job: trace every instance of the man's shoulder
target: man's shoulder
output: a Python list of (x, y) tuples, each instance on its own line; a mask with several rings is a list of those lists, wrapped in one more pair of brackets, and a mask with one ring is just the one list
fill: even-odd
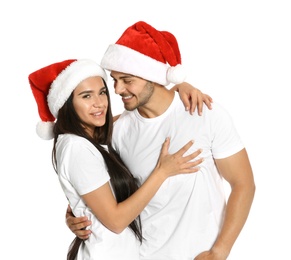
[(118, 123), (128, 120), (130, 120), (134, 115), (133, 111), (130, 111), (124, 110), (118, 117), (115, 122), (120, 122)]
[(114, 130), (117, 130), (117, 128), (119, 133), (122, 129), (122, 131), (128, 128), (128, 127), (133, 124), (129, 122), (132, 122), (134, 119), (134, 115), (132, 111), (126, 111), (126, 110), (122, 112), (114, 122)]

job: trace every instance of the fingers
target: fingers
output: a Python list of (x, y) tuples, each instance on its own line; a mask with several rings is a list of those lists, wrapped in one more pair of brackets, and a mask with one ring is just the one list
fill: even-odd
[(208, 108), (208, 109), (212, 109), (211, 103), (213, 102), (212, 98), (209, 95), (205, 94), (198, 89), (194, 87), (190, 84), (186, 82), (183, 82), (183, 83), (175, 85), (176, 86), (172, 89), (178, 91), (181, 99), (184, 105), (186, 111), (190, 111), (189, 112), (192, 116), (194, 112), (197, 107), (198, 113), (198, 115), (202, 116), (203, 104), (204, 102)]
[(69, 228), (73, 231), (73, 230), (80, 229), (84, 228), (88, 226), (88, 222), (92, 223), (90, 222), (86, 216), (80, 217), (71, 217), (71, 216), (66, 218), (66, 223)]
[(203, 106), (203, 101), (205, 103), (209, 110), (210, 109), (211, 110), (212, 109), (212, 105), (211, 104), (213, 103), (213, 99), (208, 95), (207, 94), (203, 94), (203, 99), (202, 104)]
[[(195, 99), (196, 103), (192, 105), (195, 106), (196, 106), (198, 111), (198, 115), (201, 116), (202, 114), (204, 100), (207, 100), (205, 101), (209, 102), (207, 99), (206, 95), (201, 92), (201, 91), (197, 89), (196, 96), (196, 101)], [(196, 107), (193, 107), (193, 111), (192, 114), (193, 114), (195, 110), (194, 108)]]
[(192, 87), (191, 91), (190, 91), (188, 96), (186, 97), (185, 97), (185, 102), (182, 103), (185, 103), (187, 97), (188, 101), (189, 105), (190, 103), (189, 109), (188, 109), (190, 114), (191, 114), (192, 116), (196, 109), (197, 106), (198, 110), (198, 114), (200, 112), (201, 114), (202, 110), (203, 102), (202, 98), (203, 94), (202, 93), (199, 89)]
[(65, 217), (66, 217), (66, 219), (70, 217), (74, 217), (72, 210), (70, 206), (71, 205), (68, 205)]
[(70, 230), (77, 236), (81, 239), (87, 239), (90, 235), (92, 233), (91, 230), (86, 230), (86, 228), (90, 226), (93, 223), (85, 216), (83, 217), (69, 217), (66, 219), (66, 223)]
[[(193, 170), (196, 171), (200, 170), (199, 169), (198, 165), (201, 164), (204, 160), (203, 158), (199, 158), (195, 160), (193, 160), (202, 153), (202, 149), (198, 149), (198, 150), (186, 156), (182, 157), (182, 162), (184, 162), (184, 163), (181, 168), (184, 169), (188, 169), (193, 172)], [(194, 168), (196, 169), (193, 169)]]
[(199, 165), (204, 161), (204, 158), (199, 158), (195, 160), (193, 160), (202, 153), (202, 149), (198, 149), (198, 150), (188, 155), (184, 156), (183, 156), (189, 149), (193, 144), (195, 142), (192, 140), (185, 145), (177, 152), (173, 155), (177, 158), (179, 158), (180, 163), (180, 167), (179, 172), (182, 173), (191, 173), (196, 172), (200, 169)]
[(201, 116), (202, 115), (203, 105), (203, 99), (201, 95), (202, 95), (201, 91), (199, 94), (200, 94), (197, 98), (197, 103), (198, 115)]
[(203, 107), (204, 102), (205, 104), (211, 111), (212, 107), (213, 99), (208, 95), (207, 94), (203, 94), (200, 90), (196, 90), (195, 94), (193, 93), (192, 92), (191, 99), (191, 105), (190, 112), (191, 116), (195, 111), (196, 106), (197, 108), (199, 117), (200, 116), (202, 115)]
[(70, 229), (73, 232), (79, 229), (83, 229), (91, 225), (91, 221), (85, 216), (81, 217), (70, 217), (66, 218), (66, 223), (67, 225)]
[(189, 148), (193, 145), (194, 141), (192, 140), (190, 141), (186, 144), (179, 150), (174, 154), (178, 156), (183, 156), (183, 154), (185, 154)]
[(68, 213), (72, 213), (72, 210), (69, 204), (68, 203), (67, 212)]
[(180, 173), (191, 173), (198, 172), (200, 170), (200, 166), (199, 166), (204, 160), (203, 158), (199, 158), (199, 159), (192, 161), (194, 160), (190, 161), (186, 161), (182, 164), (180, 164), (179, 174)]
[(87, 216), (79, 217), (75, 217), (73, 214), (71, 207), (68, 205), (66, 213), (66, 223), (70, 230), (78, 237), (83, 240), (87, 240), (92, 232), (91, 230), (87, 229), (92, 223), (88, 218)]
[(181, 171), (183, 173), (191, 173), (199, 171), (200, 169), (199, 165), (205, 160), (202, 158), (200, 158), (194, 161), (190, 161), (185, 163), (182, 168)]
[(171, 138), (167, 137), (162, 146), (161, 153), (161, 155), (164, 155), (168, 153), (168, 151), (170, 143), (170, 139)]
[(199, 155), (202, 153), (202, 149), (198, 149), (198, 150), (188, 155), (183, 157), (184, 161), (190, 161), (194, 159)]
[(199, 90), (195, 89), (190, 93), (190, 103), (191, 101), (190, 109), (189, 111), (192, 116), (193, 114), (194, 113), (196, 108), (199, 103)]
[(89, 238), (92, 232), (91, 230), (76, 230), (74, 233), (76, 236), (83, 240), (85, 240)]
[[(195, 89), (193, 89), (188, 93), (190, 94), (182, 94), (181, 92), (180, 96), (183, 103), (187, 112), (188, 110), (190, 114), (193, 115), (198, 104), (199, 104), (198, 101), (199, 96), (201, 99), (201, 92), (199, 95), (199, 90)], [(203, 101), (199, 101), (202, 102), (202, 106), (203, 105)]]
[(186, 111), (190, 111), (189, 110), (192, 106), (190, 102), (191, 99), (190, 98), (187, 94), (180, 94), (180, 97), (184, 106)]
[[(168, 137), (163, 144), (162, 149), (156, 168), (161, 170), (162, 176), (167, 178), (167, 177), (183, 173), (191, 173), (196, 172), (201, 168), (197, 167), (203, 162), (203, 157), (195, 160), (194, 159), (201, 154), (202, 150), (200, 149), (190, 153), (189, 149), (193, 145), (194, 141), (192, 140), (187, 143), (175, 153), (169, 154), (168, 152), (170, 141)], [(184, 156), (187, 151), (189, 153)]]

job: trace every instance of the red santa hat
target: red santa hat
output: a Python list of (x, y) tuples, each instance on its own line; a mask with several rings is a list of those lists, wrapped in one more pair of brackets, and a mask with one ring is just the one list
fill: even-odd
[(104, 55), (101, 62), (101, 66), (105, 69), (112, 71), (116, 71), (134, 75), (150, 81), (158, 83), (165, 86), (171, 83), (177, 84), (182, 82), (186, 79), (186, 74), (181, 64), (181, 57), (177, 41), (174, 35), (166, 31), (158, 31), (150, 25), (142, 21), (139, 21), (125, 30), (125, 31), (115, 44), (110, 45)]
[(30, 74), (28, 78), (34, 96), (38, 107), (38, 112), (42, 122), (37, 123), (36, 132), (42, 139), (49, 140), (53, 138), (53, 130), (54, 122), (57, 117), (59, 109), (61, 108), (79, 83), (87, 78), (94, 76), (101, 76), (106, 82), (106, 73), (98, 64), (91, 60), (85, 59), (71, 59), (55, 63), (42, 68)]

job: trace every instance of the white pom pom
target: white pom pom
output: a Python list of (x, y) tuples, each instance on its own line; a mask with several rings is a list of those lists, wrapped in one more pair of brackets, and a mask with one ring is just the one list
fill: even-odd
[(38, 123), (36, 127), (36, 131), (39, 137), (45, 140), (50, 140), (54, 138), (53, 132), (54, 122), (42, 122), (42, 121)]
[(182, 65), (180, 64), (179, 64), (174, 67), (169, 67), (167, 71), (167, 80), (172, 83), (177, 84), (184, 82), (186, 78), (186, 72)]

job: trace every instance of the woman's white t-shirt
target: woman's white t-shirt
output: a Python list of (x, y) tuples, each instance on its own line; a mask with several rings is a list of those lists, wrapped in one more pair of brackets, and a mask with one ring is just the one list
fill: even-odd
[(77, 259), (83, 260), (91, 259), (114, 260), (139, 260), (139, 249), (140, 243), (136, 238), (133, 232), (128, 228), (118, 235), (105, 227), (95, 216), (82, 200), (81, 196), (98, 188), (111, 180), (101, 153), (87, 139), (71, 134), (59, 135), (56, 146), (57, 168), (60, 183), (75, 216), (86, 216), (93, 222), (89, 229), (93, 232), (89, 239), (85, 240), (79, 250)]

